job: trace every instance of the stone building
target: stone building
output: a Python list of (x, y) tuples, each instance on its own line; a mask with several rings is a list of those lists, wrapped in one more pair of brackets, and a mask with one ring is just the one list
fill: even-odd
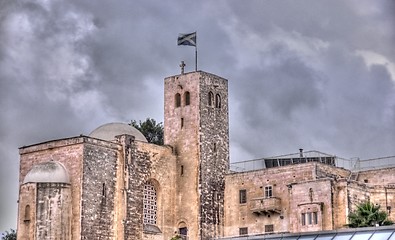
[[(340, 163), (341, 159), (315, 151), (310, 151), (306, 157), (301, 151), (300, 157), (295, 154), (260, 160), (256, 169), (240, 170), (229, 173), (225, 177), (225, 236), (254, 235), (280, 233), (297, 233), (336, 230), (346, 228), (348, 214), (355, 209), (357, 204), (368, 201), (381, 205), (381, 209), (388, 212), (390, 219), (395, 220), (395, 215), (392, 210), (395, 206), (395, 158), (385, 158), (392, 163), (381, 168), (351, 171), (344, 168), (336, 167), (336, 163)], [(273, 161), (277, 163), (273, 167)], [(266, 165), (263, 169), (261, 165)]]
[(338, 229), (344, 227), (347, 215), (357, 202), (369, 199), (386, 207), (393, 220), (395, 216), (392, 212), (395, 191), (394, 168), (387, 168), (356, 173), (336, 166), (333, 157), (307, 158), (303, 156), (285, 159), (267, 159), (262, 169), (236, 172), (229, 169), (228, 85), (226, 79), (201, 71), (197, 71), (164, 78), (164, 136), (165, 144), (161, 146), (149, 143), (140, 132), (128, 124), (112, 123), (100, 126), (87, 136), (83, 135), (20, 147), (20, 167), (18, 221), (18, 239), (125, 239), (168, 240), (177, 234), (186, 239), (213, 239), (226, 236), (279, 232), (297, 232)]

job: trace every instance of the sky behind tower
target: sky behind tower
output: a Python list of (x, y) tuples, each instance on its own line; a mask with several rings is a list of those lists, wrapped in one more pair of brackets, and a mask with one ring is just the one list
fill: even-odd
[(231, 162), (297, 152), (299, 148), (317, 150), (346, 158), (358, 157), (364, 159), (395, 155), (395, 2), (391, 0), (336, 0), (268, 1), (256, 0), (244, 1), (228, 0), (208, 1), (176, 0), (172, 1), (40, 0), (0, 0), (0, 232), (16, 225), (19, 161), (18, 147), (54, 139), (89, 133), (99, 125), (110, 122), (129, 122), (133, 119), (142, 120), (151, 117), (163, 123), (163, 78), (180, 73), (179, 61), (186, 61), (186, 71), (194, 71), (194, 47), (177, 46), (177, 34), (197, 31), (197, 40), (199, 55), (199, 69), (229, 79), (230, 136)]

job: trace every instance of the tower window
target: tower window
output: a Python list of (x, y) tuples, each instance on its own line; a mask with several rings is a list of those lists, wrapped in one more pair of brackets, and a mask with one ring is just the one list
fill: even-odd
[(214, 94), (210, 91), (208, 95), (208, 104), (209, 106), (213, 106), (214, 96)]
[(183, 176), (184, 174), (184, 166), (182, 164), (181, 167), (180, 171), (181, 171), (180, 175)]
[(185, 127), (184, 126), (184, 118), (181, 118), (181, 128)]
[(143, 220), (144, 224), (151, 224), (156, 225), (157, 215), (157, 195), (155, 187), (150, 183), (148, 182), (144, 185), (143, 196), (143, 211), (144, 215)]
[(221, 98), (219, 94), (216, 94), (215, 103), (215, 107), (217, 108), (221, 108)]
[(181, 105), (181, 96), (178, 92), (175, 96), (175, 107), (180, 107)]
[(184, 98), (186, 107), (188, 105), (190, 105), (190, 91), (189, 93), (188, 91), (184, 93)]
[(247, 193), (245, 189), (241, 190), (239, 192), (239, 203), (242, 204), (246, 203), (247, 201)]

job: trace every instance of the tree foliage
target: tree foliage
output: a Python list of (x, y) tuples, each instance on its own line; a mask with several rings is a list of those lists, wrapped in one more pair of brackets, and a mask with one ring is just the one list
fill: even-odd
[(16, 240), (17, 238), (17, 234), (15, 230), (11, 229), (10, 228), (10, 232), (6, 231), (5, 234), (2, 234), (2, 240)]
[(182, 240), (182, 237), (181, 236), (177, 234), (178, 235), (173, 236), (170, 240)]
[(149, 143), (155, 143), (153, 144), (163, 145), (164, 143), (164, 131), (162, 123), (157, 123), (154, 119), (150, 118), (148, 118), (143, 122), (140, 120), (138, 124), (136, 120), (132, 120), (130, 125), (131, 125), (140, 131), (145, 137)]
[(348, 218), (349, 222), (348, 226), (353, 228), (360, 227), (365, 227), (376, 226), (377, 223), (380, 226), (393, 224), (393, 222), (388, 219), (388, 214), (384, 211), (380, 211), (380, 205), (376, 205), (368, 201), (357, 205), (357, 209), (349, 214)]

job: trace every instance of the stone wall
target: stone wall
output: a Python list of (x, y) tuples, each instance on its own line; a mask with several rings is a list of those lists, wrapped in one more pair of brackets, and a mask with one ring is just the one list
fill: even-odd
[(319, 178), (330, 178), (335, 180), (340, 179), (346, 179), (350, 176), (351, 172), (348, 170), (341, 168), (334, 167), (330, 165), (322, 164), (317, 164), (316, 167), (316, 177)]
[[(83, 147), (83, 143), (89, 139), (86, 137), (72, 137), (74, 138), (61, 139), (23, 147), (19, 149), (20, 155), (20, 168), (19, 183), (21, 185), (26, 175), (31, 169), (36, 164), (52, 160), (57, 161), (63, 164), (67, 170), (70, 177), (72, 201), (72, 210), (71, 231), (72, 239), (80, 239), (81, 225), (80, 218), (81, 220), (81, 195), (82, 169)], [(22, 207), (20, 204), (19, 209)]]
[[(225, 236), (230, 236), (239, 235), (239, 228), (248, 228), (248, 233), (252, 234), (265, 233), (265, 225), (273, 225), (273, 232), (299, 232), (325, 230), (329, 230), (343, 228), (346, 223), (346, 217), (350, 209), (349, 196), (355, 194), (358, 199), (369, 194), (369, 190), (363, 188), (363, 186), (355, 187), (350, 188), (348, 178), (351, 173), (347, 170), (320, 163), (310, 162), (311, 163), (298, 164), (246, 172), (228, 174), (226, 177), (225, 202)], [(317, 212), (317, 222), (313, 224), (302, 224), (302, 213), (311, 213)], [(280, 212), (272, 211), (256, 211), (256, 206), (264, 206), (268, 203), (272, 204), (273, 202), (279, 205)], [(272, 197), (280, 199), (275, 201), (273, 200), (265, 199), (265, 187), (272, 186)], [(247, 202), (241, 205), (239, 201), (239, 190), (246, 190), (247, 194)]]
[(36, 224), (36, 239), (45, 240), (51, 240), (55, 239), (64, 240), (72, 239), (71, 236), (71, 190), (69, 184), (61, 183), (37, 183)]
[[(228, 123), (228, 99), (227, 80), (211, 74), (199, 71), (170, 77), (165, 79), (165, 143), (173, 146), (177, 156), (177, 170), (176, 179), (177, 189), (175, 205), (175, 220), (176, 228), (187, 227), (188, 235), (191, 239), (207, 239), (223, 234), (223, 226), (224, 176), (228, 169), (229, 154)], [(182, 97), (180, 107), (176, 103), (177, 94)], [(212, 91), (212, 105), (209, 104), (209, 91)], [(184, 97), (189, 93), (190, 99), (189, 105)], [(217, 101), (219, 105), (215, 105), (216, 98), (221, 101)]]
[[(315, 176), (316, 163), (306, 163), (304, 164), (292, 165), (239, 173), (228, 174), (225, 179), (225, 229), (224, 236), (231, 236), (239, 235), (239, 228), (247, 227), (249, 234), (265, 233), (265, 226), (273, 225), (273, 232), (287, 232), (291, 231), (290, 220), (293, 211), (291, 199), (294, 191), (291, 186), (297, 183), (314, 180)], [(272, 186), (272, 197), (280, 199), (279, 208), (280, 212), (268, 211), (257, 214), (252, 211), (255, 201), (261, 201), (260, 198), (265, 198), (265, 187)], [(240, 190), (246, 190), (247, 195), (247, 199), (246, 203), (240, 204), (239, 193)], [(263, 202), (267, 200), (262, 199)]]
[(18, 234), (17, 233), (18, 239), (35, 239), (32, 237), (36, 235), (36, 192), (36, 183), (27, 183), (20, 186), (19, 194), (18, 213), (18, 224), (17, 228)]
[(115, 203), (114, 205), (117, 176), (117, 158), (119, 153), (117, 148), (113, 148), (103, 145), (104, 142), (99, 142), (95, 143), (87, 143), (84, 145), (83, 162), (83, 166), (81, 216), (81, 239), (114, 239), (115, 233), (113, 227), (114, 223)]
[[(291, 209), (289, 217), (290, 225), (289, 232), (304, 232), (313, 231), (332, 230), (334, 225), (332, 211), (333, 213), (333, 198), (332, 179), (317, 179), (319, 180), (314, 180), (297, 183), (292, 185), (292, 190), (290, 200), (290, 207)], [(308, 223), (305, 214), (305, 223), (302, 225), (302, 213), (306, 214), (313, 213), (317, 213), (317, 222)]]
[[(199, 134), (200, 118), (200, 89), (199, 85), (200, 81), (200, 72), (191, 73), (165, 78), (165, 86), (164, 139), (165, 143), (172, 146), (177, 157), (176, 178), (176, 194), (174, 219), (176, 228), (179, 228), (184, 223), (188, 230), (188, 234), (191, 239), (199, 239), (200, 234), (199, 225), (199, 217), (200, 213), (199, 208), (200, 203), (198, 186), (199, 172), (199, 142), (200, 138)], [(186, 106), (184, 97), (187, 91), (190, 93), (190, 104)], [(176, 106), (175, 98), (176, 94), (180, 94), (181, 98), (181, 103), (179, 107)]]
[(137, 146), (140, 151), (145, 152), (149, 155), (151, 163), (151, 170), (146, 180), (154, 183), (157, 191), (157, 226), (162, 233), (161, 234), (149, 233), (143, 233), (143, 239), (164, 239), (166, 240), (171, 238), (177, 230), (176, 224), (174, 219), (175, 213), (176, 189), (176, 162), (177, 160), (172, 148), (168, 146), (160, 146), (153, 144), (140, 142), (136, 142)]
[[(228, 89), (227, 80), (214, 75), (202, 72), (200, 79), (200, 164), (199, 168), (200, 204), (200, 215), (201, 239), (210, 239), (223, 235), (224, 219), (224, 211), (223, 207), (224, 201), (225, 179), (225, 175), (228, 171), (229, 165), (229, 148), (228, 99)], [(209, 92), (213, 92), (212, 106), (209, 105)], [(215, 98), (220, 95), (220, 107), (216, 105)]]

